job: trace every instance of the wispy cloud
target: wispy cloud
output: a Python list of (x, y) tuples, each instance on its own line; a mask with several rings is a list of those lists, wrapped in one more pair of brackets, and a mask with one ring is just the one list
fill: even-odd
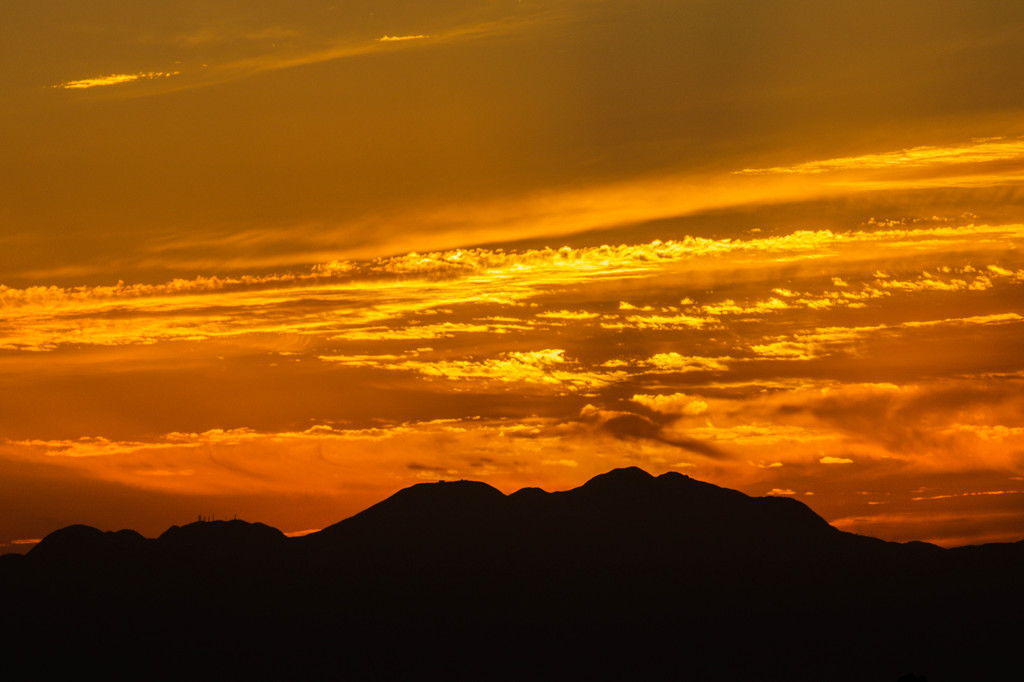
[(455, 24), (430, 34), (384, 35), (374, 39), (352, 37), (336, 38), (328, 42), (284, 51), (275, 50), (218, 63), (213, 63), (207, 71), (190, 86), (196, 87), (243, 78), (262, 72), (284, 70), (370, 54), (402, 44), (409, 46), (419, 43), (430, 45), (477, 38), (517, 31), (531, 22), (509, 20), (503, 21), (484, 20), (473, 22)]
[[(670, 174), (641, 180), (586, 182), (567, 188), (512, 192), (501, 198), (382, 207), (372, 213), (338, 219), (328, 227), (322, 223), (254, 228), (244, 235), (250, 252), (238, 267), (293, 267), (340, 256), (350, 260), (405, 253), (428, 254), (453, 251), (468, 244), (504, 243), (510, 240), (541, 239), (551, 241), (598, 230), (618, 229), (738, 207), (775, 206), (848, 195), (865, 198), (872, 190), (889, 191), (913, 190), (925, 187), (984, 187), (1019, 186), (1024, 178), (1024, 164), (1013, 160), (989, 163), (959, 163), (931, 166), (913, 173), (872, 168), (836, 175), (828, 173)], [(220, 268), (236, 254), (239, 234), (205, 237), (192, 233), (153, 249), (155, 263), (193, 271)], [(915, 211), (935, 211), (927, 201), (904, 195), (904, 208), (912, 214), (866, 220), (862, 232), (905, 230), (909, 241), (917, 230), (942, 225), (952, 232), (984, 222), (961, 209), (956, 217), (913, 217)], [(352, 53), (340, 48), (337, 57), (385, 48), (383, 43), (371, 40)], [(237, 65), (241, 71), (274, 67), (261, 64)], [(276, 55), (274, 65), (288, 65), (288, 56)], [(817, 225), (805, 235), (824, 236)], [(649, 237), (662, 236), (645, 229)]]
[(393, 356), (321, 356), (322, 360), (347, 365), (368, 366), (399, 371), (412, 371), (420, 374), (429, 380), (443, 380), (449, 385), (453, 382), (470, 382), (491, 387), (504, 385), (519, 392), (535, 385), (554, 388), (561, 391), (577, 391), (590, 392), (624, 378), (625, 372), (605, 369), (588, 369), (579, 363), (565, 358), (563, 349), (542, 349), (542, 350), (519, 352), (515, 351), (502, 353), (495, 357), (429, 361), (425, 360), (400, 358)]
[(390, 42), (414, 40), (428, 39), (431, 36), (419, 34), (421, 35), (398, 35), (392, 36), (388, 34), (376, 39), (381, 42)]
[(167, 78), (181, 74), (179, 71), (161, 72), (142, 72), (126, 74), (121, 73), (76, 80), (64, 81), (50, 87), (62, 89), (85, 89), (122, 84), (139, 80)]
[[(813, 324), (793, 330), (786, 321), (804, 313), (884, 310), (909, 297), (925, 294), (953, 298), (988, 293), (990, 300), (1000, 300), (1021, 283), (1024, 269), (1008, 245), (1024, 240), (1024, 226), (981, 226), (846, 232), (810, 231), (744, 239), (697, 238), (609, 246), (511, 251), (478, 248), (405, 255), (366, 261), (332, 261), (298, 273), (181, 279), (164, 283), (65, 288), (54, 287), (0, 288), (6, 324), (0, 328), (0, 347), (12, 350), (51, 350), (67, 344), (120, 345), (286, 333), (329, 340), (367, 341), (449, 339), (484, 333), (512, 334), (567, 327), (656, 333), (682, 330), (707, 335), (735, 325), (762, 325), (753, 342), (699, 353), (666, 349), (646, 356), (649, 369), (722, 370), (740, 347), (764, 358), (807, 359), (865, 337), (936, 325), (972, 325), (1016, 323), (1019, 313), (997, 308), (984, 314), (892, 321), (885, 314), (867, 324)], [(616, 299), (614, 303), (583, 310), (570, 299), (554, 299), (555, 305), (532, 308), (539, 298), (579, 286), (656, 280), (665, 277), (702, 284), (669, 306), (660, 300), (635, 305)], [(804, 286), (728, 288), (741, 270), (753, 279), (769, 277), (779, 268), (815, 270), (827, 266), (829, 276), (803, 280)], [(899, 263), (929, 254), (928, 271), (907, 272)], [(874, 252), (884, 248), (891, 266), (881, 273)], [(723, 294), (709, 294), (705, 289), (716, 281), (725, 287)], [(834, 283), (837, 273), (843, 274), (841, 287)]]
[(735, 173), (753, 175), (780, 174), (817, 174), (840, 171), (859, 170), (878, 170), (935, 167), (1009, 161), (1024, 161), (1024, 138), (998, 138), (978, 139), (966, 144), (943, 147), (937, 146), (920, 146), (902, 150), (856, 156), (810, 161), (790, 166), (744, 169)]
[(902, 330), (943, 327), (965, 327), (995, 325), (1018, 324), (1024, 321), (1024, 317), (1016, 313), (1001, 313), (990, 315), (905, 322), (895, 325), (881, 325), (861, 327), (834, 327), (813, 329), (790, 336), (772, 337), (765, 339), (768, 343), (759, 343), (751, 345), (751, 349), (759, 355), (772, 358), (795, 360), (806, 360), (837, 352), (850, 352), (857, 341), (873, 335), (897, 334)]

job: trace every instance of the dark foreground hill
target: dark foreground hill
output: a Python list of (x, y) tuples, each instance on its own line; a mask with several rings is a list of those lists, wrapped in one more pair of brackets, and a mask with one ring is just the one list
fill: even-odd
[(1000, 679), (1020, 673), (1018, 650), (1024, 638), (1024, 543), (946, 550), (922, 543), (897, 544), (840, 532), (799, 502), (786, 498), (754, 498), (670, 472), (656, 478), (636, 468), (609, 471), (574, 490), (552, 493), (527, 488), (508, 496), (485, 484), (465, 481), (417, 485), (318, 533), (294, 540), (267, 526), (239, 521), (193, 523), (149, 540), (132, 531), (106, 532), (75, 525), (49, 535), (26, 556), (0, 560), (3, 638), (8, 664), (25, 660), (36, 677), (95, 670), (114, 677), (313, 679), (433, 678), (494, 679), (891, 680), (914, 672), (930, 681)]

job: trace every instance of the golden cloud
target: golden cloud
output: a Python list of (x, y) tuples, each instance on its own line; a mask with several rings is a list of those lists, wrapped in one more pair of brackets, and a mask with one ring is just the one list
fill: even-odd
[(655, 395), (637, 394), (632, 396), (631, 400), (657, 412), (668, 414), (674, 414), (692, 416), (703, 414), (708, 411), (708, 403), (701, 398), (681, 393), (677, 393), (670, 395)]
[(431, 36), (419, 34), (421, 35), (398, 35), (392, 36), (388, 34), (376, 39), (381, 42), (391, 42), (426, 39)]
[(166, 72), (142, 72), (127, 74), (112, 74), (77, 80), (64, 81), (51, 87), (62, 89), (86, 89), (121, 84), (144, 79), (154, 79), (167, 78), (178, 75), (180, 71)]
[(996, 137), (973, 140), (965, 144), (944, 147), (932, 146), (920, 146), (902, 150), (848, 157), (811, 161), (791, 166), (754, 169), (745, 169), (736, 173), (743, 174), (815, 174), (851, 170), (881, 170), (897, 168), (911, 168), (945, 166), (1003, 161), (1024, 161), (1024, 139)]

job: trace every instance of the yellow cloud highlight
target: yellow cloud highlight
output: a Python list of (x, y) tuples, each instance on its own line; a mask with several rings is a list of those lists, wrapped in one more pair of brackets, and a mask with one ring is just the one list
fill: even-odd
[(320, 355), (321, 360), (341, 365), (373, 367), (378, 369), (415, 372), (430, 381), (443, 380), (447, 382), (468, 382), (495, 387), (505, 384), (526, 385), (553, 388), (559, 391), (592, 391), (622, 379), (627, 375), (621, 371), (588, 370), (578, 362), (567, 360), (564, 356), (565, 351), (560, 349), (545, 349), (536, 351), (516, 352), (503, 352), (494, 357), (450, 360), (421, 360), (391, 355)]
[[(387, 242), (348, 251), (351, 256), (379, 255), (384, 250), (393, 252), (476, 243), (503, 241), (514, 235), (518, 238), (552, 237), (688, 215), (726, 207), (779, 203), (868, 190), (905, 189), (955, 186), (974, 187), (1003, 185), (1020, 182), (1024, 167), (1013, 166), (1022, 156), (1022, 139), (994, 141), (947, 147), (926, 147), (911, 153), (907, 150), (816, 162), (798, 171), (785, 172), (787, 168), (757, 169), (714, 177), (673, 176), (607, 184), (580, 189), (539, 192), (525, 196), (383, 216), (359, 227), (377, 232)], [(819, 167), (856, 169), (860, 174), (839, 179), (806, 170)], [(894, 177), (884, 168), (921, 168), (916, 177)], [(389, 227), (397, 223), (413, 227), (398, 233)], [(902, 159), (904, 166), (892, 166), (896, 159)], [(992, 161), (981, 169), (979, 159)]]
[(705, 400), (681, 393), (677, 393), (670, 395), (655, 395), (637, 394), (632, 396), (631, 400), (657, 412), (692, 416), (703, 414), (708, 411), (708, 404)]
[(718, 322), (712, 318), (703, 318), (685, 314), (673, 314), (669, 315), (630, 315), (625, 318), (625, 323), (608, 321), (600, 323), (602, 327), (610, 329), (629, 327), (639, 329), (649, 329), (700, 328), (709, 324), (714, 325)]
[(854, 463), (854, 460), (848, 458), (829, 456), (824, 456), (819, 459), (819, 462), (823, 464), (850, 464)]
[(588, 320), (600, 317), (600, 313), (595, 313), (584, 311), (578, 311), (560, 310), (558, 311), (550, 311), (539, 313), (535, 317), (562, 320), (580, 321), (578, 320)]
[(675, 352), (656, 354), (648, 358), (643, 364), (654, 371), (663, 372), (690, 372), (723, 371), (728, 369), (728, 362), (732, 358), (724, 357), (715, 357), (685, 356)]
[[(64, 347), (141, 345), (208, 340), (297, 345), (316, 342), (315, 356), (366, 355), (365, 349), (331, 350), (330, 345), (378, 342), (442, 341), (496, 335), (518, 338), (549, 333), (518, 344), (512, 349), (553, 346), (550, 331), (588, 328), (597, 333), (684, 333), (695, 340), (715, 334), (716, 341), (697, 350), (681, 345), (651, 347), (647, 359), (638, 360), (636, 352), (594, 360), (598, 369), (680, 373), (734, 371), (742, 358), (809, 360), (852, 350), (858, 341), (943, 325), (966, 327), (1015, 323), (1022, 319), (1012, 306), (1022, 268), (1013, 246), (1024, 243), (1024, 225), (940, 227), (836, 233), (826, 230), (742, 239), (687, 238), (646, 243), (516, 251), (478, 248), (396, 256), (365, 261), (332, 261), (296, 273), (179, 279), (160, 284), (123, 284), (87, 287), (0, 287), (0, 350), (51, 351)], [(990, 298), (986, 314), (945, 320), (901, 320), (897, 305), (900, 296), (968, 296), (984, 292)], [(630, 292), (661, 290), (660, 277), (684, 287), (670, 294), (679, 305), (663, 306), (664, 298), (623, 303), (620, 286), (636, 281)], [(827, 324), (826, 312), (865, 311), (861, 325)], [(694, 301), (711, 296), (708, 287), (745, 281), (743, 289), (717, 300)], [(573, 290), (609, 291), (606, 303), (580, 304)], [(884, 278), (876, 274), (878, 248), (888, 254)], [(406, 370), (433, 377), (433, 369), (417, 370), (406, 356)], [(773, 281), (780, 267), (788, 268), (789, 283)], [(917, 263), (911, 274), (899, 265), (905, 258)], [(815, 318), (798, 318), (799, 310), (813, 311)], [(804, 276), (826, 267), (829, 276)], [(832, 279), (841, 273), (844, 286), (838, 288)], [(492, 351), (474, 363), (496, 359)], [(594, 372), (583, 362), (575, 371)], [(994, 300), (1002, 300), (1001, 309), (991, 310)]]
[(706, 441), (727, 443), (731, 445), (760, 447), (774, 445), (785, 442), (800, 443), (809, 443), (829, 440), (834, 437), (826, 431), (816, 428), (806, 428), (802, 426), (772, 423), (742, 423), (725, 426), (715, 426), (710, 421), (704, 426), (686, 428), (685, 433), (692, 437)]
[(618, 372), (602, 372), (586, 371), (564, 358), (564, 349), (545, 349), (539, 351), (502, 353), (499, 357), (480, 360), (458, 360), (429, 362), (413, 361), (392, 365), (397, 369), (412, 369), (428, 377), (452, 380), (551, 385), (572, 390), (592, 390), (606, 385), (625, 376)]
[(1007, 426), (1000, 424), (991, 425), (981, 424), (955, 424), (948, 429), (948, 432), (959, 432), (970, 433), (984, 440), (997, 441), (1003, 441), (1009, 439), (1020, 439), (1024, 442), (1024, 427)]
[(1024, 321), (1024, 317), (1015, 313), (1002, 313), (998, 314), (922, 321), (910, 321), (889, 325), (885, 324), (861, 327), (833, 327), (821, 328), (788, 336), (768, 338), (768, 343), (750, 345), (750, 349), (758, 355), (766, 358), (792, 360), (808, 360), (848, 349), (855, 342), (875, 333), (893, 332), (903, 329), (915, 329), (946, 326), (955, 327), (987, 326), (1018, 323)]
[(758, 301), (746, 306), (737, 304), (734, 300), (728, 299), (719, 304), (702, 306), (702, 310), (708, 314), (717, 316), (724, 315), (757, 314), (774, 311), (785, 310), (791, 307), (791, 303), (777, 298), (773, 297), (765, 301)]
[(157, 72), (141, 72), (129, 74), (113, 74), (78, 80), (65, 81), (51, 87), (62, 89), (86, 89), (121, 84), (136, 81), (142, 79), (154, 79), (167, 78), (178, 75), (180, 71), (166, 72)]
[(914, 280), (896, 280), (889, 278), (879, 278), (877, 285), (883, 289), (899, 289), (905, 291), (962, 291), (966, 290), (979, 291), (992, 288), (993, 284), (990, 278), (983, 276), (976, 276), (969, 282), (964, 278), (955, 278), (943, 279), (924, 272), (920, 277)]
[(385, 35), (377, 39), (379, 42), (391, 42), (426, 39), (431, 36), (419, 34), (421, 35), (400, 35), (393, 36), (389, 35)]
[[(723, 208), (781, 203), (869, 191), (925, 188), (1002, 186), (1021, 182), (1024, 172), (1024, 139), (1001, 139), (943, 147), (925, 147), (879, 154), (811, 162), (799, 166), (744, 170), (719, 176), (675, 176), (616, 183), (571, 190), (544, 192), (472, 205), (461, 205), (388, 217), (378, 228), (383, 232), (392, 223), (416, 225), (417, 229), (393, 236), (392, 251), (423, 249), (415, 235), (431, 234), (430, 244), (443, 246), (500, 241), (514, 235), (519, 238), (552, 237), (689, 215)], [(836, 176), (825, 171), (848, 171)]]
[(869, 170), (947, 166), (958, 164), (981, 163), (1001, 161), (1024, 161), (1024, 139), (995, 137), (975, 140), (965, 144), (944, 147), (930, 146), (921, 146), (897, 151), (812, 161), (790, 166), (741, 170), (737, 174), (814, 174), (850, 170)]

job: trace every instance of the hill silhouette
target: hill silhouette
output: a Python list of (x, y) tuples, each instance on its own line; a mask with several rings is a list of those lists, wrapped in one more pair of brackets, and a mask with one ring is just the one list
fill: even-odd
[(131, 531), (107, 532), (75, 525), (50, 534), (24, 557), (0, 563), (5, 643), (33, 659), (41, 676), (74, 662), (75, 670), (96, 669), (112, 674), (181, 677), (351, 677), (362, 679), (436, 675), (451, 679), (622, 677), (741, 680), (896, 680), (909, 675), (935, 680), (985, 679), (1017, 666), (1024, 542), (947, 550), (924, 543), (892, 543), (835, 530), (804, 504), (790, 498), (752, 497), (671, 472), (656, 477), (634, 467), (599, 475), (577, 489), (550, 493), (531, 487), (507, 496), (485, 483), (462, 481), (414, 485), (343, 521), (301, 538), (288, 538), (269, 526), (238, 521), (205, 521), (172, 528), (154, 540)]

